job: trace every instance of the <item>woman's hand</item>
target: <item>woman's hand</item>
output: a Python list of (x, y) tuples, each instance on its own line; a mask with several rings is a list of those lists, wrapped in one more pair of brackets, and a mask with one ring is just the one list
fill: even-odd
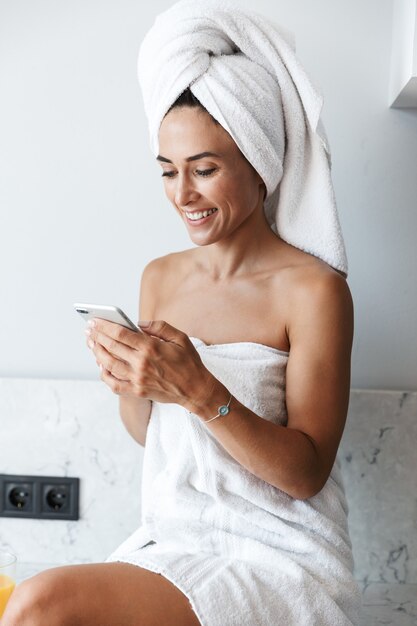
[(132, 331), (118, 324), (100, 319), (95, 319), (95, 325), (89, 327), (88, 344), (96, 357), (96, 361), (101, 370), (101, 378), (115, 394), (148, 399), (164, 403), (178, 403), (186, 408), (196, 404), (200, 398), (208, 397), (216, 380), (203, 364), (199, 354), (186, 334), (162, 320), (153, 321), (141, 332)]

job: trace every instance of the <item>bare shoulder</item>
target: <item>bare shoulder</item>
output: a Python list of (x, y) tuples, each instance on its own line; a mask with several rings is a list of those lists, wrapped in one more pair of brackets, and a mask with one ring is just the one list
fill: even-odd
[(143, 278), (146, 274), (146, 279), (160, 285), (160, 281), (164, 281), (164, 279), (168, 279), (172, 273), (178, 271), (184, 263), (186, 257), (186, 253), (191, 251), (186, 250), (184, 251), (170, 253), (153, 259), (147, 263), (143, 271)]
[(140, 280), (139, 299), (139, 320), (146, 320), (154, 319), (155, 311), (157, 308), (163, 282), (167, 274), (169, 266), (167, 259), (170, 255), (154, 258), (146, 264), (142, 272)]
[(322, 355), (326, 354), (326, 347), (331, 345), (335, 348), (344, 346), (345, 358), (350, 354), (353, 339), (354, 311), (352, 295), (346, 279), (343, 275), (326, 264), (318, 262), (292, 268), (288, 273), (287, 279), (290, 284), (288, 288), (288, 322), (287, 333), (293, 356), (295, 355), (294, 349), (302, 351), (314, 342)]
[(288, 273), (287, 279), (291, 283), (291, 287), (290, 291), (294, 304), (297, 308), (306, 304), (306, 300), (319, 299), (322, 301), (331, 300), (335, 298), (343, 298), (347, 303), (352, 301), (350, 290), (347, 281), (340, 273), (329, 266), (319, 261), (318, 263), (312, 263), (301, 266), (294, 266)]
[[(343, 274), (320, 259), (280, 241), (281, 250), (279, 267), (276, 276), (274, 292), (279, 303), (278, 311), (283, 311), (286, 339), (293, 356), (295, 348), (302, 350), (307, 337), (317, 336), (318, 328), (327, 329), (330, 337), (331, 333), (345, 333), (347, 340), (353, 331), (353, 302), (348, 283)], [(331, 328), (332, 323), (337, 325)], [(342, 329), (340, 326), (343, 319)]]
[(159, 307), (160, 303), (173, 287), (173, 277), (180, 275), (181, 269), (185, 264), (185, 255), (186, 251), (182, 252), (175, 252), (159, 257), (153, 259), (146, 264), (142, 272), (140, 283), (139, 313), (140, 319), (154, 319), (155, 314)]

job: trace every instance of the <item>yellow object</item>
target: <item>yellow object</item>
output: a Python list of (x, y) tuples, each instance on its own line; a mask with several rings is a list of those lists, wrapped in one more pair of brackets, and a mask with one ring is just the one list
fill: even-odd
[(13, 590), (15, 586), (15, 583), (13, 579), (6, 575), (0, 575), (0, 617), (3, 615), (6, 605)]

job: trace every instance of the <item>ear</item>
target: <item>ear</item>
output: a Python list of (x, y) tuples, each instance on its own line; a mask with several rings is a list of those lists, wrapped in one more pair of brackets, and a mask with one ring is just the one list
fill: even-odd
[(263, 197), (263, 201), (265, 201), (267, 194), (267, 189), (265, 184), (262, 180), (261, 178), (261, 182), (260, 185), (263, 189), (264, 196)]
[(255, 170), (256, 179), (260, 187), (262, 187), (264, 195), (263, 200), (265, 200), (267, 193), (267, 189), (265, 184), (262, 178), (259, 173)]

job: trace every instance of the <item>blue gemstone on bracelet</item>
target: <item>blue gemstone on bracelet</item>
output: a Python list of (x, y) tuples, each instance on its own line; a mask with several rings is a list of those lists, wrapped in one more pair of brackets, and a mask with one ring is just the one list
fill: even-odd
[(218, 410), (220, 415), (225, 415), (229, 413), (229, 407), (225, 405), (221, 406), (220, 406)]

